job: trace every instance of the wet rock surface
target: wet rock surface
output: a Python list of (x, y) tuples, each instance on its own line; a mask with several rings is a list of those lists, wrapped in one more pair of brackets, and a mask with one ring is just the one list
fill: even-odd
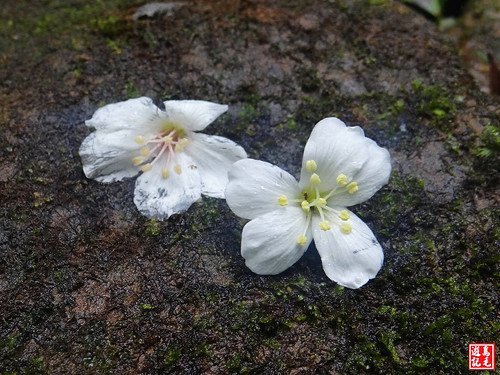
[[(326, 1), (294, 2), (239, 1), (193, 1), (170, 12), (134, 21), (131, 16), (144, 3), (133, 0), (88, 3), (84, 1), (21, 2), (8, 0), (0, 8), (0, 205), (0, 373), (100, 374), (111, 373), (252, 373), (259, 374), (466, 373), (468, 342), (493, 342), (498, 336), (496, 277), (498, 273), (498, 159), (476, 157), (484, 127), (498, 122), (498, 102), (480, 92), (461, 65), (455, 50), (428, 21), (396, 2)], [(265, 278), (249, 272), (238, 252), (243, 221), (234, 216), (222, 200), (204, 198), (186, 212), (159, 223), (140, 216), (133, 203), (133, 180), (106, 185), (84, 178), (77, 147), (88, 133), (84, 123), (100, 105), (142, 95), (157, 99), (203, 99), (229, 104), (230, 111), (206, 130), (228, 137), (245, 147), (250, 157), (267, 160), (297, 175), (304, 145), (314, 124), (325, 116), (338, 116), (351, 125), (361, 125), (368, 136), (390, 150), (395, 167), (390, 182), (373, 199), (353, 209), (370, 225), (385, 250), (385, 263), (378, 277), (357, 291), (340, 288), (325, 276), (314, 245), (287, 273)]]

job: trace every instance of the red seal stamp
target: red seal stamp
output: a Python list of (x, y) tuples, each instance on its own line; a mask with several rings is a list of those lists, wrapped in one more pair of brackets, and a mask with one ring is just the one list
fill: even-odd
[(469, 343), (469, 370), (496, 370), (496, 365), (495, 363), (496, 359), (496, 343)]

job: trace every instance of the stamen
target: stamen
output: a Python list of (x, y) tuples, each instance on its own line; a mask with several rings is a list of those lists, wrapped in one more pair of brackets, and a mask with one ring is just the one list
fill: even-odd
[(148, 163), (144, 165), (141, 168), (142, 172), (147, 172), (151, 170), (152, 168), (152, 167), (151, 163)]
[(166, 143), (169, 143), (173, 141), (173, 140), (172, 136), (168, 135), (163, 137), (162, 136), (162, 141)]
[(307, 231), (309, 228), (312, 216), (313, 215), (309, 212), (308, 212), (305, 225), (301, 235), (298, 236), (296, 240), (297, 244), (298, 244), (301, 246), (305, 246), (306, 242), (307, 244), (307, 239), (306, 235)]
[(315, 160), (308, 160), (306, 163), (306, 169), (307, 171), (312, 173), (316, 171), (317, 169), (317, 164)]
[(313, 185), (319, 185), (321, 183), (321, 179), (320, 178), (316, 173), (313, 173), (310, 178), (310, 183)]
[(303, 200), (301, 204), (301, 206), (304, 211), (304, 212), (309, 213), (310, 211), (310, 206), (308, 201), (307, 200)]
[(322, 208), (326, 206), (327, 204), (327, 200), (323, 198), (318, 198), (316, 201), (316, 206)]
[(150, 151), (149, 147), (142, 147), (140, 151), (140, 152), (143, 157), (147, 157), (149, 155)]
[(346, 190), (347, 189), (349, 194), (353, 194), (358, 191), (358, 186), (357, 182), (354, 182), (354, 181), (350, 183), (346, 186)]
[(345, 221), (349, 220), (350, 216), (348, 211), (344, 209), (343, 211), (342, 209), (338, 215), (341, 220)]
[(336, 181), (337, 185), (342, 186), (342, 187), (347, 185), (348, 181), (348, 179), (346, 175), (342, 173), (337, 176)]
[(343, 234), (350, 234), (352, 231), (352, 226), (351, 224), (347, 222), (344, 222), (340, 224), (340, 229)]
[(178, 164), (174, 166), (174, 170), (179, 176), (182, 172), (182, 169), (180, 165)]
[(139, 135), (134, 138), (134, 139), (137, 144), (141, 145), (145, 143), (145, 138), (141, 135)]
[(304, 235), (302, 234), (298, 236), (296, 240), (297, 244), (301, 245), (299, 246), (304, 246), (307, 242), (307, 237)]
[(327, 231), (331, 229), (331, 225), (329, 221), (325, 220), (324, 220), (319, 223), (320, 230), (321, 229), (325, 231)]
[(314, 187), (315, 193), (315, 199), (320, 198), (320, 193), (317, 187)]
[(278, 201), (279, 205), (284, 206), (288, 205), (288, 200), (286, 196), (284, 195), (282, 195), (278, 197)]
[(143, 158), (140, 156), (136, 156), (138, 157), (134, 157), (132, 160), (133, 165), (136, 166), (140, 165), (143, 161)]
[(167, 179), (169, 176), (169, 172), (167, 168), (162, 168), (162, 178)]

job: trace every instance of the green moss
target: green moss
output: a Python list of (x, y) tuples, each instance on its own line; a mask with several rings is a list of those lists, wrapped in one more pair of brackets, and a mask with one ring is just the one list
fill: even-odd
[(484, 159), (488, 159), (498, 157), (500, 153), (500, 129), (497, 125), (491, 124), (486, 125), (481, 134), (480, 141), (481, 139), (481, 144), (472, 151), (479, 157)]
[(106, 17), (100, 17), (93, 20), (93, 24), (102, 35), (109, 38), (115, 37), (125, 30), (125, 23), (123, 19), (114, 15), (110, 15)]
[(397, 171), (393, 171), (389, 181), (389, 185), (382, 190), (375, 198), (370, 201), (374, 210), (384, 213), (377, 216), (378, 222), (384, 224), (379, 233), (383, 234), (390, 235), (390, 231), (399, 220), (421, 204), (424, 194), (423, 190), (424, 186), (424, 181), (420, 179), (410, 176), (402, 176)]
[(248, 368), (243, 366), (243, 361), (242, 356), (238, 353), (234, 353), (229, 359), (225, 365), (225, 366), (228, 371), (240, 374), (247, 374), (251, 371)]
[[(122, 10), (137, 2), (136, 0), (117, 0), (86, 2), (81, 2), (68, 6), (63, 0), (55, 0), (41, 6), (33, 7), (17, 12), (23, 16), (0, 24), (0, 36), (6, 36), (14, 34), (26, 42), (26, 46), (36, 56), (55, 45), (79, 51), (95, 43), (95, 38), (92, 37), (92, 32), (97, 34), (104, 38), (119, 38), (126, 33), (130, 25), (125, 14)], [(52, 35), (58, 35), (58, 38), (53, 38)]]
[(213, 357), (213, 353), (208, 343), (204, 342), (203, 342), (194, 347), (192, 354), (197, 357)]
[(145, 311), (149, 311), (154, 309), (154, 306), (148, 303), (145, 303), (140, 306), (141, 308), (141, 310)]
[(401, 362), (395, 346), (394, 341), (397, 336), (397, 335), (392, 332), (382, 332), (380, 335), (380, 340), (389, 352), (393, 361), (398, 364), (402, 363)]
[(379, 120), (393, 119), (401, 113), (405, 107), (405, 101), (402, 99), (398, 99), (388, 106), (386, 111), (377, 116), (376, 115), (376, 120), (381, 121)]
[(173, 367), (178, 361), (181, 356), (181, 354), (180, 350), (176, 347), (172, 347), (167, 350), (163, 358), (163, 364), (166, 369)]
[(240, 121), (247, 123), (253, 120), (258, 114), (257, 108), (256, 108), (254, 104), (250, 103), (244, 103), (240, 111), (239, 112), (239, 117)]
[(54, 199), (52, 195), (45, 195), (44, 193), (40, 192), (34, 192), (33, 195), (33, 200), (34, 198), (33, 205), (36, 209), (37, 208), (42, 206), (53, 201), (53, 199)]
[(156, 220), (155, 219), (151, 219), (147, 221), (145, 225), (145, 233), (149, 236), (156, 236), (160, 235), (161, 231), (161, 227), (160, 223)]
[(127, 98), (135, 98), (140, 96), (140, 92), (137, 88), (132, 81), (128, 81), (125, 85), (125, 89), (124, 87), (125, 93)]
[(290, 115), (286, 121), (286, 128), (290, 131), (294, 132), (298, 130), (298, 126), (299, 127), (295, 118), (293, 115)]
[(454, 117), (456, 110), (455, 100), (448, 88), (438, 85), (425, 85), (420, 81), (413, 81), (412, 85), (416, 100), (416, 107), (419, 115), (432, 119), (432, 124), (444, 131), (449, 131), (452, 126)]

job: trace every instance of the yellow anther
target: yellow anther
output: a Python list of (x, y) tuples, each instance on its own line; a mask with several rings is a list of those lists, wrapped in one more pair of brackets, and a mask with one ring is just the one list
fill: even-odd
[(282, 195), (278, 197), (278, 201), (279, 205), (284, 206), (288, 205), (288, 200), (286, 196), (284, 195)]
[(134, 139), (137, 144), (141, 145), (145, 143), (145, 138), (141, 135), (139, 135), (134, 138)]
[(322, 208), (326, 206), (327, 204), (327, 200), (323, 198), (318, 198), (316, 201), (316, 206)]
[(180, 165), (176, 164), (178, 165), (175, 165), (174, 170), (179, 176), (182, 172), (182, 169)]
[(167, 136), (162, 137), (162, 141), (166, 143), (169, 143), (173, 141), (173, 138), (172, 137), (167, 135)]
[(301, 202), (301, 206), (303, 210), (307, 213), (311, 210), (310, 209), (309, 202), (306, 200), (305, 200)]
[(357, 182), (351, 182), (346, 186), (346, 190), (347, 188), (349, 194), (353, 194), (358, 191), (358, 186)]
[(307, 171), (312, 173), (316, 171), (317, 169), (317, 164), (315, 160), (308, 160), (306, 163), (306, 169)]
[(189, 142), (187, 138), (183, 138), (179, 140), (178, 143), (175, 144), (175, 152), (182, 152)]
[(348, 211), (344, 209), (345, 210), (340, 211), (339, 215), (338, 215), (340, 219), (345, 221), (349, 219), (350, 217), (350, 216)]
[(140, 151), (140, 152), (142, 156), (147, 157), (149, 155), (150, 151), (151, 150), (147, 147), (142, 147)]
[(167, 168), (162, 168), (162, 178), (167, 179), (169, 176), (169, 172)]
[(139, 156), (132, 158), (132, 164), (133, 162), (134, 166), (138, 166), (139, 165), (143, 162), (143, 158)]
[(301, 245), (299, 246), (304, 246), (307, 242), (307, 237), (304, 235), (302, 234), (298, 236), (296, 240), (297, 244)]
[(313, 185), (319, 185), (321, 183), (321, 179), (320, 178), (316, 173), (313, 173), (310, 178), (310, 183)]
[(323, 222), (322, 220), (319, 224), (320, 229), (325, 230), (323, 231), (327, 231), (331, 229), (331, 223), (330, 225), (329, 221), (325, 220)]
[(141, 168), (141, 169), (143, 172), (147, 172), (151, 170), (152, 168), (152, 164), (150, 163), (148, 163), (144, 165)]
[(336, 181), (337, 185), (342, 186), (346, 186), (348, 182), (348, 179), (346, 175), (344, 174), (339, 174), (336, 179)]
[(352, 226), (351, 224), (347, 222), (344, 222), (340, 224), (340, 229), (343, 234), (350, 234), (352, 231)]

